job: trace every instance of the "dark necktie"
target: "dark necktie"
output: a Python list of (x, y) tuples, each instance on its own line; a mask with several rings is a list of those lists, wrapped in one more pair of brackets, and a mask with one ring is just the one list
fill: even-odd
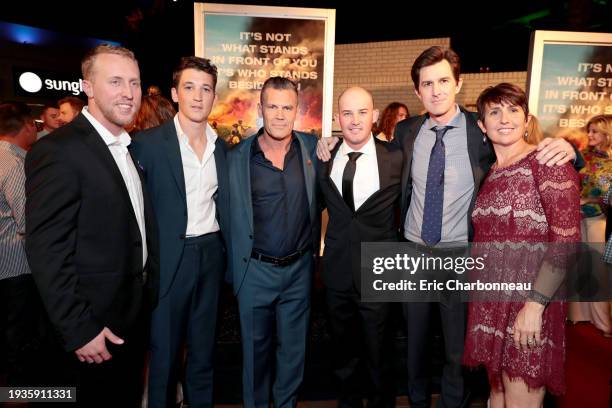
[(356, 160), (364, 153), (356, 152), (352, 152), (348, 154), (349, 159), (345, 166), (342, 178), (342, 194), (343, 198), (348, 206), (352, 211), (355, 211), (354, 205), (353, 186), (353, 182), (356, 170)]
[(431, 151), (428, 169), (427, 176), (421, 237), (426, 244), (431, 246), (437, 244), (441, 238), (441, 233), (443, 209), (444, 188), (445, 146), (442, 139), (445, 134), (452, 126), (445, 126), (431, 128), (436, 134), (436, 141)]

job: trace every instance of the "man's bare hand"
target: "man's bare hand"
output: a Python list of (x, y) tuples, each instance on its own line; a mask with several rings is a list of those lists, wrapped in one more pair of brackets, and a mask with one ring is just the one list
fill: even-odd
[(326, 162), (331, 158), (330, 152), (335, 146), (338, 142), (338, 137), (323, 137), (318, 140), (316, 151), (317, 156), (321, 161)]
[(571, 144), (562, 138), (554, 138), (546, 137), (537, 146), (538, 153), (536, 157), (540, 164), (545, 164), (550, 167), (554, 165), (562, 165), (576, 159), (575, 151)]
[(124, 343), (124, 340), (113, 334), (111, 330), (104, 326), (104, 329), (92, 340), (82, 347), (75, 351), (79, 361), (84, 362), (100, 364), (104, 361), (111, 359), (112, 355), (108, 351), (106, 347), (106, 341), (107, 339), (114, 344), (120, 345)]

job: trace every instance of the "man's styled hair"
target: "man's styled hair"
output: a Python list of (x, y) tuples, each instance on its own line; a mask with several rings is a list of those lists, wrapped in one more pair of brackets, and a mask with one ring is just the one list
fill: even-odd
[(448, 61), (451, 67), (454, 78), (458, 83), (461, 73), (460, 68), (460, 58), (451, 48), (445, 49), (439, 46), (433, 46), (423, 51), (423, 52), (418, 56), (413, 64), (411, 71), (411, 76), (415, 89), (419, 89), (420, 75), (420, 70), (425, 67), (433, 65), (444, 60)]
[(47, 110), (52, 109), (59, 109), (58, 104), (54, 102), (50, 103), (48, 103), (44, 105), (43, 109), (41, 111), (41, 115), (45, 113), (46, 113)]
[(19, 102), (8, 102), (0, 104), (0, 135), (5, 136), (14, 136), (28, 123), (32, 122), (33, 118), (31, 110), (25, 103)]
[(58, 101), (58, 106), (61, 106), (62, 104), (69, 103), (74, 111), (78, 113), (82, 111), (83, 107), (85, 106), (85, 102), (79, 98), (77, 97), (72, 96), (68, 96), (68, 97), (63, 98)]
[(96, 57), (101, 54), (112, 54), (121, 56), (129, 59), (133, 61), (138, 65), (138, 63), (133, 52), (130, 50), (124, 47), (107, 44), (103, 44), (95, 47), (88, 52), (87, 53), (82, 60), (81, 65), (81, 70), (83, 79), (90, 79), (93, 73), (93, 68)]
[(178, 65), (173, 72), (172, 85), (175, 88), (177, 88), (179, 84), (181, 75), (183, 70), (189, 69), (193, 69), (205, 72), (211, 75), (213, 79), (213, 90), (217, 89), (216, 88), (217, 80), (217, 67), (211, 63), (209, 59), (192, 56), (187, 57), (183, 57)]
[(261, 89), (260, 97), (260, 101), (263, 106), (264, 100), (264, 95), (265, 91), (269, 88), (279, 90), (291, 90), (295, 92), (296, 96), (298, 96), (298, 87), (296, 83), (286, 78), (282, 77), (269, 77), (264, 83)]

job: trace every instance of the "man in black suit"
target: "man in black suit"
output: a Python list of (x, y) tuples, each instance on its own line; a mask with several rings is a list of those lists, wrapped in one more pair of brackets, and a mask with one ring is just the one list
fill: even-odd
[[(355, 87), (345, 90), (339, 98), (337, 120), (340, 124), (344, 137), (332, 152), (332, 160), (326, 163), (319, 161), (317, 172), (318, 184), (328, 210), (329, 218), (325, 240), (322, 279), (327, 288), (326, 294), (332, 335), (335, 345), (335, 373), (340, 382), (339, 407), (362, 407), (362, 397), (368, 396), (368, 407), (394, 406), (394, 392), (389, 363), (385, 355), (389, 348), (387, 323), (390, 304), (379, 302), (361, 302), (360, 297), (361, 289), (360, 266), (361, 242), (397, 242), (396, 209), (398, 203), (402, 166), (402, 154), (398, 147), (375, 139), (370, 130), (378, 115), (369, 92), (362, 88)], [(364, 368), (371, 384), (367, 395), (363, 395), (360, 377)]]
[(130, 139), (123, 127), (131, 123), (139, 108), (141, 95), (139, 67), (133, 53), (122, 47), (102, 45), (91, 50), (82, 61), (83, 86), (88, 98), (88, 106), (73, 121), (37, 143), (26, 157), (26, 250), (33, 277), (39, 290), (55, 334), (56, 347), (51, 347), (50, 356), (55, 364), (49, 384), (77, 387), (77, 403), (81, 406), (140, 406), (144, 353), (144, 342), (148, 334), (149, 304), (157, 298), (158, 274), (157, 238), (154, 218), (140, 174), (127, 149)]

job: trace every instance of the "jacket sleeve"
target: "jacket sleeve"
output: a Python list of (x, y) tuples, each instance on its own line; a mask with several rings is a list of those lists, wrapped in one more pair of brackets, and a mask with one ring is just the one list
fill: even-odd
[(76, 173), (70, 167), (59, 146), (44, 141), (33, 148), (26, 157), (25, 169), (26, 173), (26, 251), (29, 264), (44, 305), (57, 334), (67, 352), (75, 350), (86, 344), (101, 332), (104, 327), (94, 318), (89, 301), (78, 292), (78, 277), (74, 260), (77, 242), (77, 218), (81, 202), (79, 181)]

